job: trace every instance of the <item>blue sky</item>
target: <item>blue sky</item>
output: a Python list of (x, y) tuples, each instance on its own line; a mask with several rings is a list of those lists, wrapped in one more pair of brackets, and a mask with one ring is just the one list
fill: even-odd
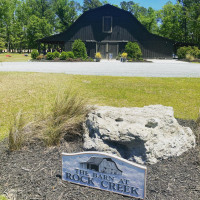
[[(169, 0), (132, 0), (133, 2), (138, 3), (140, 4), (138, 5), (145, 7), (145, 8), (152, 7), (152, 8), (157, 10), (162, 8), (162, 6), (166, 4)], [(112, 4), (117, 4), (119, 5), (123, 0), (106, 0)], [(82, 4), (83, 2), (83, 0), (78, 0), (76, 1)], [(171, 0), (172, 3), (176, 3), (176, 0)], [(127, 2), (129, 1), (131, 0), (127, 0)]]

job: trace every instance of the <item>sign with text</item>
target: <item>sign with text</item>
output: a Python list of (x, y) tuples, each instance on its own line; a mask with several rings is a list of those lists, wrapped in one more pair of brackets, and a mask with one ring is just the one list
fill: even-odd
[(98, 152), (83, 152), (79, 153), (70, 154), (64, 153), (62, 155), (62, 180), (94, 188), (113, 192), (128, 196), (129, 196), (141, 199), (145, 199), (146, 183), (146, 171), (147, 171), (146, 167), (109, 154)]

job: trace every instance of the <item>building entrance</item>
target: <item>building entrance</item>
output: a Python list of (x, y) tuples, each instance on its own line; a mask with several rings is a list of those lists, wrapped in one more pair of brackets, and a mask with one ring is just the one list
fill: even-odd
[(97, 43), (97, 52), (100, 52), (102, 56), (102, 59), (116, 59), (116, 58), (118, 54), (119, 44), (117, 43), (110, 43), (106, 42), (108, 43)]

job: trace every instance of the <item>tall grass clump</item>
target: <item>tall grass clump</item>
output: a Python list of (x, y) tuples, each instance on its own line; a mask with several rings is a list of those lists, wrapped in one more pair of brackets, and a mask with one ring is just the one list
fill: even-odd
[(23, 127), (24, 129), (25, 124), (25, 120), (24, 120), (22, 112), (21, 111), (17, 113), (15, 117), (14, 115), (14, 119), (10, 126), (9, 133), (8, 144), (10, 152), (11, 151), (19, 150), (22, 146), (24, 142)]
[(57, 96), (50, 112), (46, 118), (45, 122), (44, 120), (43, 138), (45, 142), (48, 146), (54, 145), (58, 145), (60, 142), (62, 136), (69, 134), (70, 134), (71, 139), (73, 137), (81, 136), (81, 133), (76, 131), (77, 129), (83, 121), (89, 110), (87, 106), (87, 102), (85, 98), (78, 95), (78, 93), (70, 91), (66, 91), (62, 93), (61, 93)]

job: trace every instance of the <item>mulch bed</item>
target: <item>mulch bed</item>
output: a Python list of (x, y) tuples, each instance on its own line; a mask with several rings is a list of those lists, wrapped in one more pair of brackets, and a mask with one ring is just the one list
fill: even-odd
[(144, 60), (137, 60), (133, 61), (126, 61), (129, 63), (154, 63), (152, 61)]
[[(0, 194), (4, 194), (8, 196), (12, 199), (21, 200), (61, 200), (65, 199), (74, 200), (117, 200), (115, 199), (125, 200), (134, 199), (109, 192), (89, 188), (61, 181), (61, 152), (78, 152), (82, 151), (82, 142), (80, 138), (77, 142), (69, 142), (63, 141), (59, 147), (52, 147), (46, 148), (41, 142), (37, 141), (24, 147), (23, 150), (13, 152), (9, 152), (5, 141), (0, 144)], [(147, 166), (147, 196), (146, 200), (200, 200), (200, 147), (198, 146), (185, 153), (178, 157), (174, 157), (157, 163), (157, 164)], [(177, 120), (183, 125), (193, 128), (195, 127), (194, 121)]]
[(47, 60), (43, 59), (41, 60), (31, 60), (28, 62), (94, 62), (96, 61), (86, 60)]

